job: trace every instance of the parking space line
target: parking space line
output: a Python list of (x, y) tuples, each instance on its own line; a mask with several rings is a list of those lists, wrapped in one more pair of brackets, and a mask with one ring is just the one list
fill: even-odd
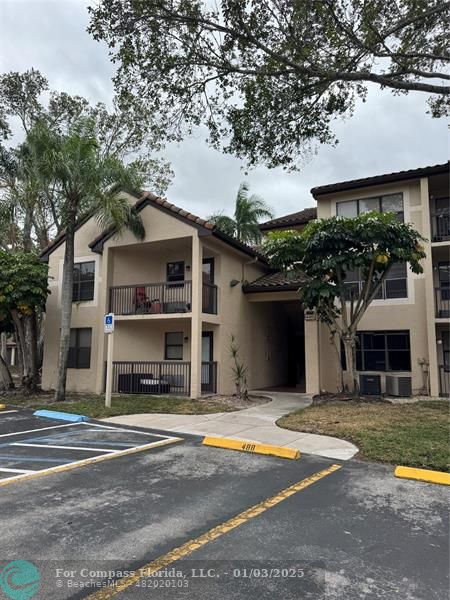
[(57, 425), (40, 428), (33, 429), (10, 433), (0, 434), (0, 438), (5, 437), (9, 437), (17, 435), (19, 435), (52, 429), (66, 427), (71, 427), (79, 425), (83, 425), (85, 423), (69, 423), (67, 424)]
[[(107, 426), (102, 424), (94, 423), (96, 424), (89, 424), (92, 426), (108, 429), (116, 431), (128, 432), (129, 433), (134, 433), (142, 435), (149, 435), (149, 433), (148, 432), (125, 428), (111, 426)], [(157, 434), (152, 432), (151, 435), (154, 437), (166, 438), (168, 436), (161, 434)], [(88, 425), (88, 422), (83, 424)]]
[(118, 450), (109, 448), (92, 448), (76, 446), (49, 445), (45, 444), (39, 444), (16, 442), (18, 443), (11, 443), (10, 446), (31, 447), (39, 448), (62, 449), (75, 450), (97, 452), (118, 452)]
[[(0, 487), (15, 483), (32, 479), (47, 475), (66, 471), (103, 461), (113, 459), (167, 445), (183, 441), (183, 438), (166, 436), (166, 439), (114, 452), (110, 452), (106, 454), (77, 461), (69, 461), (69, 464), (63, 464), (27, 474), (23, 474), (8, 478), (0, 479)], [(16, 457), (6, 456), (10, 460), (21, 460)], [(70, 425), (74, 425), (72, 422)]]
[(0, 472), (16, 473), (21, 474), (26, 474), (36, 472), (33, 470), (29, 470), (31, 469), (26, 470), (20, 469), (15, 469), (2, 467), (1, 469), (0, 467)]
[(6, 455), (0, 455), (0, 459), (5, 461), (12, 462), (49, 462), (67, 464), (73, 461), (69, 459), (58, 457), (38, 457), (31, 455), (22, 456), (12, 455), (4, 454)]
[(251, 507), (225, 522), (217, 526), (196, 538), (189, 541), (149, 563), (135, 570), (127, 577), (122, 578), (110, 585), (88, 596), (86, 600), (108, 600), (117, 594), (122, 592), (142, 579), (150, 576), (173, 563), (191, 554), (195, 551), (232, 530), (242, 525), (298, 492), (304, 489), (341, 468), (340, 464), (334, 464), (329, 467), (310, 476), (286, 488), (275, 495)]
[(0, 413), (0, 415), (2, 415), (10, 413), (15, 413), (19, 411), (17, 410), (1, 410)]

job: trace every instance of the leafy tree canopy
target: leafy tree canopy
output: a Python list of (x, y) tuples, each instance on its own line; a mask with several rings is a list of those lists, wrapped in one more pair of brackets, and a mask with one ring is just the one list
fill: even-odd
[(0, 321), (9, 322), (12, 310), (22, 315), (31, 315), (35, 309), (43, 309), (49, 292), (47, 285), (48, 269), (47, 264), (41, 262), (35, 254), (27, 252), (17, 252), (13, 253), (0, 250)]
[(215, 214), (208, 217), (208, 221), (213, 223), (226, 234), (236, 238), (245, 243), (250, 244), (258, 243), (261, 238), (261, 232), (259, 226), (262, 219), (269, 219), (273, 218), (273, 212), (263, 199), (256, 195), (249, 196), (249, 185), (246, 181), (240, 185), (236, 199), (233, 218), (220, 213)]
[[(303, 280), (298, 292), (305, 307), (315, 310), (319, 319), (329, 327), (332, 338), (337, 335), (343, 343), (351, 376), (346, 385), (352, 392), (357, 388), (355, 360), (356, 336), (358, 325), (371, 302), (376, 296), (393, 265), (406, 262), (414, 273), (421, 273), (423, 269), (420, 262), (425, 256), (422, 236), (409, 224), (399, 222), (393, 213), (369, 212), (354, 218), (335, 217), (310, 222), (302, 232), (284, 231), (270, 234), (263, 244), (265, 252), (274, 266)], [(360, 289), (350, 291), (346, 284), (347, 272), (359, 270), (363, 283)]]
[(102, 160), (123, 162), (140, 175), (143, 184), (148, 185), (158, 193), (163, 193), (173, 176), (170, 167), (160, 156), (162, 136), (155, 124), (149, 108), (136, 103), (122, 111), (115, 100), (110, 110), (103, 102), (92, 105), (83, 97), (49, 89), (48, 81), (39, 71), (32, 69), (23, 73), (13, 72), (0, 75), (0, 140), (0, 198), (0, 247), (11, 249), (30, 249), (33, 244), (39, 248), (46, 246), (52, 237), (64, 229), (64, 219), (58, 208), (58, 190), (51, 185), (43, 185), (41, 173), (36, 170), (36, 161), (29, 143), (29, 136), (37, 126), (45, 127), (56, 136), (68, 136), (78, 128), (80, 123), (89, 123), (90, 135), (96, 139), (96, 153)]
[(294, 167), (315, 143), (337, 143), (331, 125), (336, 118), (352, 115), (357, 97), (365, 99), (369, 83), (398, 93), (419, 92), (428, 94), (431, 114), (436, 117), (448, 113), (450, 87), (448, 33), (450, 3), (439, 0), (301, 0), (221, 0), (215, 3), (198, 0), (101, 0), (91, 11), (90, 31), (96, 39), (106, 41), (120, 67), (115, 81), (125, 107), (144, 101), (164, 124), (159, 131), (171, 139), (181, 137), (195, 125), (207, 123), (212, 144), (247, 160), (250, 166), (261, 162), (271, 166)]

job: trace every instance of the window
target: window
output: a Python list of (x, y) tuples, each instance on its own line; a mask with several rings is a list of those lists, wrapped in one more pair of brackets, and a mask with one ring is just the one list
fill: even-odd
[(73, 280), (73, 296), (72, 300), (75, 302), (93, 300), (94, 296), (95, 265), (95, 261), (89, 262), (77, 263), (74, 265)]
[(167, 263), (167, 267), (166, 274), (168, 282), (180, 282), (184, 281), (185, 275), (185, 268), (184, 261), (179, 261), (177, 262), (171, 262)]
[(396, 194), (392, 194), (369, 198), (348, 201), (336, 202), (336, 213), (338, 216), (349, 217), (355, 217), (366, 212), (372, 211), (385, 212), (392, 212), (396, 214), (398, 220), (404, 222), (403, 196), (400, 192)]
[[(388, 274), (375, 298), (376, 299), (382, 299), (407, 298), (407, 265), (404, 263), (397, 263), (392, 266)], [(363, 284), (362, 273), (358, 270), (347, 272), (347, 277), (344, 285), (346, 289), (346, 297), (349, 301), (352, 294), (357, 297), (361, 291)]]
[(183, 339), (184, 335), (183, 332), (168, 332), (165, 336), (165, 360), (183, 360)]
[(214, 258), (204, 258), (202, 264), (202, 271), (203, 283), (214, 284)]
[(443, 359), (443, 363), (446, 370), (450, 370), (450, 332), (448, 331), (443, 331), (442, 334), (442, 343)]
[(78, 328), (70, 330), (70, 341), (68, 363), (68, 368), (81, 369), (85, 369), (90, 368), (91, 348), (92, 328)]
[(439, 262), (438, 264), (439, 284), (441, 296), (441, 299), (448, 301), (450, 298), (450, 262)]
[[(358, 332), (357, 336), (356, 367), (358, 371), (411, 371), (410, 340), (409, 331), (376, 331), (374, 332)], [(341, 346), (342, 367), (346, 369), (344, 348)]]

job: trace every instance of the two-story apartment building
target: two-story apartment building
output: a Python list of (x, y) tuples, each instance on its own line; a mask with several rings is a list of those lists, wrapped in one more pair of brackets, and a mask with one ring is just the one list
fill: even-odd
[[(297, 294), (301, 283), (273, 271), (259, 252), (223, 234), (214, 225), (146, 192), (140, 196), (126, 195), (139, 211), (147, 233), (141, 243), (128, 232), (117, 238), (112, 231), (102, 232), (92, 216), (79, 224), (75, 237), (76, 260), (68, 384), (70, 390), (100, 393), (104, 388), (106, 352), (103, 315), (114, 311), (116, 321), (113, 363), (113, 391), (199, 396), (203, 393), (229, 394), (234, 391), (230, 339), (234, 336), (240, 348), (239, 358), (246, 365), (250, 389), (286, 386), (313, 393), (323, 389), (334, 390), (338, 385), (338, 371), (326, 328), (303, 311)], [(411, 223), (428, 239), (424, 275), (416, 276), (403, 269), (394, 269), (379, 299), (375, 300), (361, 323), (358, 369), (363, 373), (380, 373), (384, 390), (386, 372), (411, 376), (413, 392), (448, 393), (450, 364), (449, 335), (449, 249), (448, 164), (323, 186), (311, 190), (318, 206), (262, 224), (261, 230), (300, 229), (312, 218), (326, 218), (336, 214), (355, 215), (365, 210), (392, 210)], [(64, 234), (43, 252), (42, 258), (49, 261), (49, 285), (52, 292), (48, 300), (42, 383), (45, 390), (55, 386), (59, 332)], [(359, 286), (357, 273), (349, 284)]]

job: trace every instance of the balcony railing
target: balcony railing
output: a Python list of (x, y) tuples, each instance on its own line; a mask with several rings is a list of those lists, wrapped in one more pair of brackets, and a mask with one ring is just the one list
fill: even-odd
[(446, 397), (450, 397), (450, 366), (446, 365), (439, 365), (440, 391), (440, 395)]
[(442, 287), (440, 288), (435, 288), (435, 293), (436, 317), (441, 318), (450, 318), (450, 287)]
[[(160, 314), (182, 313), (191, 312), (192, 292), (191, 281), (169, 282), (115, 286), (110, 288), (110, 297), (109, 310), (117, 315)], [(210, 314), (217, 314), (217, 305), (218, 289), (216, 285), (203, 282), (202, 291), (202, 312)]]
[(132, 394), (141, 394), (187, 396), (190, 394), (190, 376), (191, 366), (190, 362), (176, 361), (113, 361), (113, 377), (112, 388), (113, 392)]
[(217, 314), (217, 305), (218, 289), (216, 285), (211, 284), (207, 283), (203, 283), (202, 292), (202, 312), (209, 314)]
[(158, 314), (185, 313), (191, 311), (191, 281), (180, 281), (178, 282), (167, 282), (147, 284), (140, 284), (121, 286), (115, 286), (110, 288), (110, 311), (118, 315)]
[(432, 241), (435, 242), (450, 240), (450, 206), (445, 208), (436, 210), (431, 213), (431, 225)]
[[(191, 374), (191, 363), (182, 361), (113, 361), (113, 368), (112, 391), (116, 393), (130, 394), (190, 396)], [(201, 387), (202, 393), (217, 393), (217, 362), (202, 362), (201, 373)]]

